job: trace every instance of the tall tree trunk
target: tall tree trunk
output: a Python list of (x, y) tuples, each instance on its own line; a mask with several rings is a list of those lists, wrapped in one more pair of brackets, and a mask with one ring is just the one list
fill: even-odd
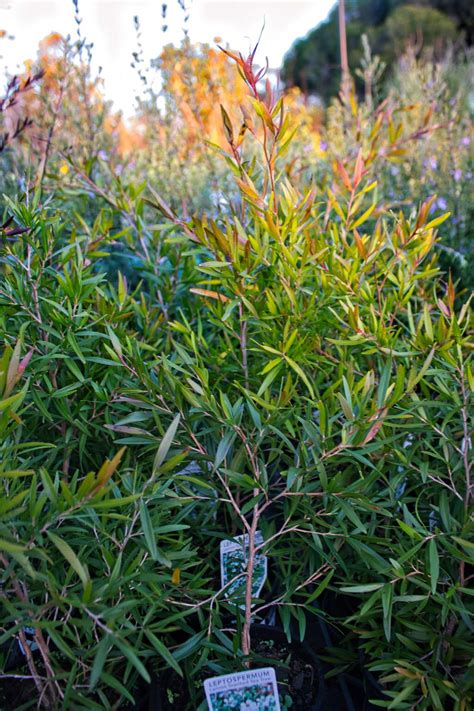
[(339, 30), (340, 51), (342, 75), (341, 80), (341, 88), (344, 93), (348, 90), (350, 79), (347, 49), (347, 47), (345, 13), (345, 0), (339, 0), (338, 8)]

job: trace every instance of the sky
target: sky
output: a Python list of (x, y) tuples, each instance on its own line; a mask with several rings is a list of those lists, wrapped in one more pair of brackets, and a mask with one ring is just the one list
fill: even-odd
[[(162, 0), (79, 0), (79, 10), (82, 17), (81, 32), (93, 44), (93, 61), (95, 68), (102, 67), (106, 97), (114, 101), (114, 107), (123, 111), (126, 117), (133, 113), (134, 99), (141, 87), (135, 71), (131, 68), (132, 54), (137, 48), (133, 22), (135, 14), (139, 17), (145, 58), (150, 59), (157, 56), (165, 43), (179, 43), (183, 34), (183, 13), (176, 0), (168, 0), (167, 33), (162, 32)], [(233, 48), (244, 53), (255, 43), (264, 27), (256, 60), (263, 64), (267, 56), (271, 68), (280, 66), (284, 55), (296, 38), (302, 36), (325, 19), (335, 0), (190, 0), (186, 0), (189, 10), (188, 30), (192, 41), (214, 43), (216, 37)], [(53, 31), (76, 37), (73, 0), (0, 0), (0, 27), (15, 39), (2, 39), (0, 43), (0, 69), (6, 67), (11, 74), (21, 69), (24, 59), (34, 59), (39, 41)]]

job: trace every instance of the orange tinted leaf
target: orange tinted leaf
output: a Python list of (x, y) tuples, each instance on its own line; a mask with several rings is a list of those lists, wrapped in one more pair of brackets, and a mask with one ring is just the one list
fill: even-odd
[(364, 168), (364, 161), (362, 155), (362, 149), (360, 149), (357, 157), (354, 172), (353, 179), (353, 183), (355, 188), (357, 187), (360, 181), (363, 174)]
[(218, 300), (224, 303), (230, 301), (229, 297), (226, 296), (215, 291), (203, 289), (195, 288), (190, 289), (191, 292), (202, 296), (207, 297)]
[(352, 191), (353, 187), (349, 177), (341, 161), (337, 160), (336, 163), (336, 168), (337, 172), (341, 178), (346, 188), (350, 191)]

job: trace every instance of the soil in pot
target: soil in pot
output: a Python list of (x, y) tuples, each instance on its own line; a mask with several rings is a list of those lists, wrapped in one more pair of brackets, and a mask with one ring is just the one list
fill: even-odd
[[(349, 645), (343, 628), (329, 623), (322, 617), (310, 617), (306, 638), (308, 644), (318, 653), (323, 669), (324, 674), (330, 674), (326, 681), (326, 706), (341, 711), (375, 711), (378, 707), (369, 700), (383, 700), (383, 690), (376, 677), (367, 670), (365, 656), (362, 649), (355, 655), (351, 664), (346, 661), (344, 672), (334, 675), (334, 664), (330, 659), (335, 649), (340, 648), (345, 649)], [(330, 600), (332, 607), (331, 612), (340, 619), (344, 619), (349, 606), (353, 605), (353, 600), (348, 600), (341, 596), (332, 596)]]
[(25, 656), (21, 653), (19, 645), (16, 639), (12, 639), (0, 646), (0, 671), (3, 678), (0, 679), (0, 709), (3, 711), (18, 711), (35, 706), (38, 693), (27, 664)]
[[(289, 643), (282, 629), (263, 625), (256, 625), (252, 628), (253, 650), (252, 668), (270, 666), (275, 668), (282, 709), (291, 709), (291, 711), (318, 711), (323, 708), (324, 688), (324, 681), (320, 664), (314, 654), (303, 644), (295, 642)], [(204, 698), (203, 681), (212, 673), (206, 672), (194, 679), (195, 686), (192, 695), (179, 676), (172, 672), (167, 672), (160, 676), (160, 702), (157, 707), (160, 711), (194, 711)]]
[(271, 666), (275, 668), (282, 707), (287, 701), (287, 706), (294, 711), (317, 711), (322, 708), (325, 691), (321, 664), (311, 649), (307, 644), (295, 641), (289, 642), (282, 629), (278, 627), (263, 625), (254, 625), (252, 629), (253, 651), (258, 666)]
[[(38, 692), (32, 679), (25, 679), (8, 677), (10, 678), (5, 678), (0, 681), (0, 708), (3, 711), (21, 711), (36, 708), (38, 695)], [(30, 671), (26, 668), (25, 670), (19, 670), (18, 675), (24, 674), (28, 675)]]

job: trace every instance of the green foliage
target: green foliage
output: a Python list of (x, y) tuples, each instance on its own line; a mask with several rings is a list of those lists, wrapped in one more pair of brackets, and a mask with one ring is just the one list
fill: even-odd
[[(367, 32), (372, 46), (386, 64), (390, 64), (403, 54), (409, 44), (415, 43), (419, 48), (438, 47), (441, 55), (450, 43), (458, 40), (460, 35), (466, 37), (468, 44), (472, 44), (472, 7), (467, 3), (429, 1), (410, 2), (406, 0), (354, 0), (346, 3), (346, 28), (349, 66), (353, 70), (361, 63), (362, 55), (360, 36)], [(338, 94), (341, 78), (337, 69), (340, 65), (338, 10), (337, 5), (330, 13), (328, 18), (304, 37), (296, 41), (285, 56), (282, 73), (285, 83), (290, 86), (298, 86), (305, 92), (318, 95), (327, 100)]]
[[(3, 588), (9, 592), (2, 602), (2, 643), (5, 657), (15, 636), (26, 646), (23, 627), (34, 627), (39, 658), (28, 657), (28, 668), (48, 707), (107, 708), (119, 698), (132, 700), (138, 677), (150, 678), (145, 666), (156, 655), (182, 674), (168, 647), (166, 627), (174, 615), (174, 629), (186, 623), (186, 611), (174, 608), (169, 596), (174, 593), (173, 570), (179, 568), (183, 586), (194, 586), (195, 551), (188, 535), (187, 509), (175, 501), (166, 469), (173, 433), (164, 431), (156, 414), (157, 433), (137, 427), (145, 417), (131, 409), (124, 394), (129, 382), (141, 381), (122, 354), (127, 347), (141, 353), (141, 344), (133, 340), (140, 323), (149, 337), (146, 347), (150, 352), (156, 341), (141, 317), (154, 314), (130, 296), (122, 277), (116, 290), (92, 269), (106, 242), (103, 219), (98, 221), (92, 234), (64, 233), (64, 221), (51, 206), (40, 208), (36, 199), (32, 205), (8, 203), (12, 216), (23, 228), (22, 237), (3, 243), (0, 297), (2, 340), (6, 343), (0, 365), (1, 500), (0, 543)], [(134, 435), (160, 456), (154, 467), (129, 456), (111, 441), (117, 433)]]
[(457, 37), (456, 23), (446, 15), (434, 8), (424, 7), (409, 4), (397, 8), (392, 12), (381, 29), (374, 37), (375, 47), (381, 50), (386, 61), (393, 61), (408, 44), (418, 39), (424, 46), (434, 47), (455, 41)]
[[(260, 76), (252, 61), (230, 53), (245, 80), (250, 94), (241, 126), (223, 109), (227, 147), (214, 146), (233, 181), (235, 199), (212, 213), (182, 215), (152, 187), (102, 171), (86, 173), (71, 155), (66, 164), (73, 177), (65, 189), (44, 202), (39, 189), (22, 200), (5, 199), (5, 219), (0, 236), (0, 545), (2, 666), (17, 639), (29, 650), (19, 671), (32, 680), (45, 708), (124, 709), (154, 672), (168, 669), (183, 677), (194, 710), (203, 702), (202, 677), (255, 663), (251, 625), (275, 613), (289, 638), (304, 638), (316, 614), (345, 630), (339, 649), (323, 651), (336, 674), (364, 654), (366, 666), (379, 677), (385, 695), (375, 703), (384, 708), (472, 709), (472, 465), (472, 329), (468, 299), (438, 266), (434, 244), (451, 228), (447, 211), (431, 212), (435, 201), (408, 186), (402, 207), (387, 197), (388, 171), (404, 157), (407, 145), (432, 132), (431, 116), (413, 114), (404, 103), (374, 108), (373, 95), (362, 106), (350, 92), (333, 108), (331, 145), (314, 168), (295, 159), (293, 131), (282, 99), (258, 91)], [(238, 608), (219, 585), (219, 541), (244, 534), (249, 536), (245, 605)], [(252, 597), (253, 566), (260, 551), (269, 557), (269, 581), (258, 599)], [(106, 261), (114, 249), (138, 267), (129, 281)], [(324, 605), (328, 596), (351, 598), (351, 611), (344, 615)], [(24, 627), (33, 627), (36, 652), (26, 646)], [(94, 194), (93, 216), (80, 212)]]
[[(471, 64), (467, 56), (465, 62), (455, 61), (448, 55), (443, 62), (418, 59), (413, 51), (407, 52), (396, 66), (386, 95), (379, 82), (381, 67), (377, 57), (373, 57), (365, 41), (365, 56), (360, 74), (364, 82), (364, 100), (359, 99), (352, 92), (333, 101), (328, 109), (323, 135), (324, 154), (318, 157), (309, 151), (301, 160), (300, 167), (308, 180), (310, 174), (316, 173), (319, 180), (330, 182), (335, 161), (344, 161), (348, 155), (353, 161), (361, 144), (365, 153), (374, 157), (370, 170), (377, 183), (377, 193), (384, 203), (384, 210), (402, 211), (407, 217), (413, 209), (413, 194), (421, 201), (436, 196), (429, 209), (434, 217), (449, 209), (452, 215), (435, 247), (439, 254), (441, 267), (465, 288), (467, 297), (472, 286), (472, 203), (469, 185), (472, 178), (473, 150), (471, 131), (472, 122), (468, 90)], [(381, 122), (388, 130), (375, 136)]]

